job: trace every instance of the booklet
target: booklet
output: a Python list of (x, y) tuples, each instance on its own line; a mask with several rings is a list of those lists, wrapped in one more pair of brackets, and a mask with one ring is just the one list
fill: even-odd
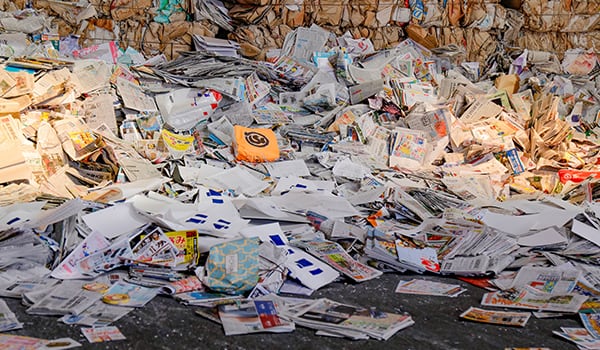
[(482, 323), (499, 324), (499, 325), (524, 327), (532, 313), (498, 311), (486, 310), (474, 307), (471, 307), (461, 314), (460, 317), (468, 320)]
[(226, 335), (233, 335), (254, 333), (261, 332), (274, 332), (276, 333), (289, 332), (295, 330), (294, 323), (285, 319), (280, 316), (279, 307), (275, 301), (269, 300), (254, 300), (219, 306), (219, 316), (223, 326)]
[(158, 289), (156, 288), (149, 288), (134, 284), (120, 281), (111, 286), (110, 288), (102, 298), (105, 303), (113, 305), (136, 307), (141, 307), (145, 305), (156, 296)]
[(176, 266), (178, 262), (178, 257), (179, 252), (172, 241), (169, 238), (158, 226), (152, 225), (148, 225), (129, 239), (129, 244), (133, 255), (132, 259), (136, 262), (172, 267)]
[(395, 291), (397, 293), (426, 295), (443, 296), (456, 297), (467, 290), (459, 285), (416, 279), (413, 279), (408, 281), (401, 280), (398, 284)]
[(297, 244), (299, 246), (305, 249), (310, 253), (313, 254), (331, 266), (338, 271), (349, 277), (356, 282), (366, 281), (381, 276), (382, 272), (359, 262), (354, 259), (337, 243), (330, 241), (304, 241)]
[(568, 312), (573, 313), (577, 312), (588, 297), (574, 294), (550, 294), (533, 291), (529, 289), (525, 289), (521, 291), (512, 289), (507, 291), (493, 292), (484, 294), (481, 304), (487, 306), (528, 309), (559, 312)]
[(166, 294), (173, 295), (185, 292), (196, 291), (204, 291), (205, 287), (204, 286), (197, 276), (192, 276), (171, 282), (166, 285), (162, 287), (160, 291)]
[(125, 337), (116, 326), (108, 326), (106, 327), (82, 328), (82, 332), (89, 342), (92, 343), (109, 341), (120, 340), (125, 340)]

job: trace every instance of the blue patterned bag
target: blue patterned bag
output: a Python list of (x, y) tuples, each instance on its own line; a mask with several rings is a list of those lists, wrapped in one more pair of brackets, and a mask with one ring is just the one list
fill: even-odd
[(232, 294), (241, 294), (252, 289), (257, 283), (259, 279), (259, 246), (257, 238), (245, 238), (219, 244), (211, 247), (209, 251), (209, 255), (205, 267), (205, 277), (203, 282), (206, 286), (215, 291)]

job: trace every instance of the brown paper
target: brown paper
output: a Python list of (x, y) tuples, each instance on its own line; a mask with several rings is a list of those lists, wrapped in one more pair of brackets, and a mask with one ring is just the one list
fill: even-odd
[(511, 75), (502, 75), (496, 78), (495, 83), (495, 87), (499, 90), (505, 90), (510, 94), (518, 92), (519, 88), (519, 84), (520, 80), (518, 75), (513, 74)]
[(409, 24), (406, 28), (406, 33), (411, 39), (429, 49), (433, 48), (438, 47), (438, 42), (436, 37), (425, 29), (415, 24)]

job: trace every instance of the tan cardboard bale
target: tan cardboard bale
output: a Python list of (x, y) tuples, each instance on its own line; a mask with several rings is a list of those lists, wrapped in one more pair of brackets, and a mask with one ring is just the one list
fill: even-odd
[(361, 10), (361, 6), (357, 4), (350, 4), (349, 7), (349, 18), (350, 24), (352, 27), (356, 27), (360, 26), (363, 22), (364, 20), (364, 16), (362, 11)]
[(279, 48), (282, 46), (286, 36), (292, 31), (292, 28), (284, 24), (282, 24), (273, 29), (271, 32), (272, 37), (275, 41), (277, 47)]
[(137, 50), (141, 49), (140, 45), (142, 40), (142, 32), (144, 28), (145, 24), (142, 22), (137, 21), (133, 19), (129, 19), (124, 21), (119, 22), (121, 36), (119, 41), (121, 45), (126, 47), (129, 46)]
[(348, 0), (344, 0), (335, 5), (329, 2), (323, 2), (315, 4), (316, 8), (312, 20), (315, 23), (322, 26), (327, 25), (337, 26), (341, 25), (343, 13), (348, 5)]
[(79, 22), (77, 16), (81, 9), (80, 7), (75, 6), (75, 4), (71, 4), (64, 2), (57, 2), (49, 1), (47, 4), (52, 13), (59, 17), (68, 23), (72, 25), (77, 25)]
[(581, 0), (577, 1), (567, 0), (569, 1), (561, 0), (522, 0), (522, 12), (529, 16), (549, 15), (553, 16), (574, 15), (579, 15), (584, 14), (591, 15), (600, 12), (600, 1), (596, 0)]
[(114, 23), (111, 19), (107, 18), (95, 19), (97, 18), (93, 18), (89, 20), (88, 24), (85, 29), (81, 35), (79, 42), (82, 47), (88, 47), (93, 45), (100, 44), (104, 43), (108, 41), (113, 41), (117, 39), (117, 37), (114, 31)]
[(462, 5), (462, 1), (458, 0), (449, 0), (446, 5), (446, 13), (450, 26), (459, 26), (460, 22), (463, 18), (465, 14)]
[(292, 28), (296, 28), (304, 25), (305, 17), (306, 15), (305, 10), (305, 6), (298, 6), (296, 11), (287, 6), (282, 6), (282, 17), (283, 23)]
[(269, 0), (236, 0), (237, 3), (246, 5), (261, 6), (265, 6), (275, 1)]
[(376, 15), (379, 27), (382, 27), (390, 23), (392, 14), (394, 12), (396, 3), (394, 0), (380, 0), (376, 11)]
[(194, 34), (204, 36), (211, 37), (215, 37), (217, 32), (218, 32), (218, 26), (213, 25), (207, 21), (205, 21), (199, 22), (195, 21), (190, 23), (192, 24), (192, 25), (190, 29), (190, 34)]
[(245, 57), (259, 60), (261, 55), (263, 54), (263, 50), (248, 42), (240, 42), (240, 51), (241, 55)]
[(475, 61), (483, 63), (487, 60), (487, 58), (496, 52), (498, 48), (498, 42), (489, 32), (481, 31), (475, 28), (466, 28), (467, 54), (467, 59), (470, 61)]
[(229, 11), (229, 15), (234, 22), (242, 24), (258, 24), (263, 18), (266, 14), (271, 8), (271, 6), (259, 6), (247, 5), (235, 4)]
[(11, 12), (16, 11), (20, 9), (23, 9), (24, 5), (24, 1), (23, 0), (15, 1), (4, 0), (0, 0), (0, 11)]
[(173, 12), (169, 17), (169, 21), (170, 23), (181, 22), (186, 21), (187, 16), (186, 12), (180, 11), (175, 11), (177, 12)]
[(163, 35), (160, 42), (168, 43), (187, 34), (191, 27), (191, 22), (179, 21), (181, 22), (168, 23), (164, 24)]
[(380, 29), (382, 30), (385, 40), (386, 38), (386, 46), (388, 47), (392, 47), (397, 45), (401, 40), (404, 36), (404, 33), (401, 26), (387, 26)]
[(447, 14), (446, 8), (443, 8), (441, 4), (437, 2), (425, 2), (426, 10), (426, 14), (424, 19), (418, 24), (425, 28), (432, 27), (445, 27), (450, 26)]
[(523, 30), (517, 41), (517, 46), (535, 50), (548, 51), (556, 53), (559, 58), (562, 58), (565, 51), (575, 48), (594, 49), (596, 53), (600, 52), (600, 31), (594, 31), (586, 33), (563, 33), (553, 32), (543, 33), (526, 30)]
[(438, 41), (435, 35), (424, 28), (418, 25), (410, 23), (405, 29), (406, 33), (411, 39), (429, 49), (433, 48), (438, 47)]
[(193, 49), (193, 46), (188, 44), (173, 42), (175, 43), (168, 43), (164, 52), (168, 60), (171, 60), (177, 58), (180, 54), (180, 53), (185, 51), (189, 51)]
[(268, 11), (264, 17), (263, 21), (268, 24), (268, 26), (270, 29), (275, 27), (283, 23), (283, 19), (281, 13), (281, 7), (279, 6), (275, 6), (270, 10)]
[(161, 42), (163, 27), (160, 23), (150, 22), (143, 34), (142, 41), (142, 51), (147, 57), (154, 56), (161, 53)]
[(120, 21), (138, 16), (144, 17), (147, 8), (152, 7), (153, 3), (152, 0), (114, 0), (112, 4), (110, 13), (112, 18), (116, 21)]
[(363, 25), (367, 27), (374, 28), (380, 27), (378, 25), (378, 23), (376, 17), (376, 12), (372, 11), (366, 11), (365, 13), (365, 17)]
[(521, 8), (522, 2), (521, 0), (502, 0), (501, 2), (502, 6), (513, 9), (517, 10)]
[(76, 32), (77, 28), (61, 18), (54, 18), (52, 22), (53, 26), (55, 26), (58, 30), (58, 34), (62, 37), (67, 36)]

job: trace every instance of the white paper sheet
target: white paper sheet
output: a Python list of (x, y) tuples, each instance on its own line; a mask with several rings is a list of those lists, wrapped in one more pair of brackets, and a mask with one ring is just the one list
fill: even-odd
[(82, 216), (82, 220), (93, 230), (99, 232), (108, 239), (112, 239), (132, 231), (150, 222), (148, 218), (137, 213), (131, 204), (127, 203), (118, 203), (113, 206), (87, 214)]
[(288, 176), (310, 176), (310, 172), (303, 159), (298, 159), (296, 160), (284, 161), (265, 163), (265, 166), (272, 177), (280, 178)]

